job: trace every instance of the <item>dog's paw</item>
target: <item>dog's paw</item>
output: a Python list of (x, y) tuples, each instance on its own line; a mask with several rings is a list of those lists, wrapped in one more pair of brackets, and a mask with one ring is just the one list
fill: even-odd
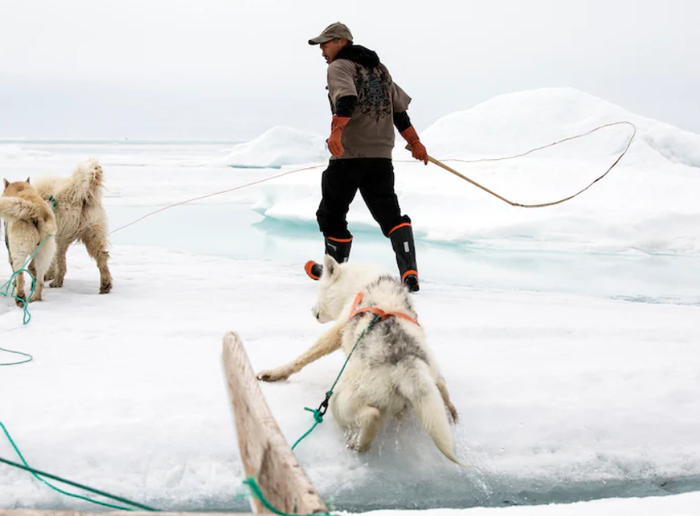
[(102, 281), (99, 293), (101, 294), (105, 294), (109, 293), (112, 289), (113, 285), (111, 279), (107, 280)]
[(365, 445), (363, 446), (355, 439), (352, 440), (347, 443), (347, 448), (354, 451), (358, 453), (365, 453), (370, 450), (371, 444)]
[(409, 406), (405, 405), (395, 416), (395, 417), (398, 422), (402, 422), (406, 416), (409, 410)]
[(63, 286), (63, 280), (57, 278), (53, 280), (49, 285), (50, 288), (62, 288)]
[(449, 414), (450, 414), (451, 424), (456, 424), (459, 420), (459, 415), (454, 405), (450, 404), (447, 408), (448, 408)]
[(271, 370), (262, 371), (257, 375), (257, 379), (261, 381), (269, 382), (273, 382), (285, 380), (290, 376), (289, 372), (283, 369), (277, 369)]
[(25, 306), (26, 298), (24, 294), (22, 293), (16, 293), (15, 298), (15, 303), (19, 308), (23, 308)]

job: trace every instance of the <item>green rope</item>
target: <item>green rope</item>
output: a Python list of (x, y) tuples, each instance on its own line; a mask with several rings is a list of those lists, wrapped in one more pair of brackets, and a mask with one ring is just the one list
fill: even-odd
[[(31, 468), (28, 464), (3, 423), (0, 420), (0, 427), (21, 460), (23, 464), (16, 463), (0, 457), (0, 462), (16, 468), (30, 472), (34, 477), (56, 491), (67, 496), (111, 508), (127, 511), (134, 511), (132, 507), (124, 507), (96, 500), (68, 492), (56, 487), (41, 477), (49, 478), (68, 485), (138, 508), (154, 512), (160, 512), (160, 510), (114, 495), (54, 475)], [(250, 477), (242, 482), (249, 487), (252, 495), (260, 501), (270, 511), (280, 516), (300, 516), (283, 512), (274, 507), (265, 497), (255, 478)], [(333, 516), (328, 513), (315, 513), (305, 516)], [(251, 496), (247, 494), (240, 494), (235, 496), (236, 500)]]
[[(27, 268), (30, 263), (43, 246), (53, 235), (48, 235), (27, 260), (22, 267), (13, 273), (8, 281), (0, 287), (0, 294), (4, 297), (12, 297), (17, 301), (22, 303), (24, 315), (23, 316), (23, 324), (26, 325), (31, 321), (31, 315), (28, 309), (29, 301), (35, 292), (36, 284), (36, 280), (32, 273)], [(16, 284), (16, 277), (25, 271), (30, 277), (32, 281), (31, 291), (25, 300), (14, 295)], [(11, 294), (10, 292), (10, 288), (12, 288)]]
[(315, 421), (312, 427), (294, 443), (291, 449), (294, 450), (298, 444), (310, 434), (317, 426), (323, 422), (323, 418), (328, 408), (330, 399), (336, 386), (348, 363), (359, 343), (365, 335), (381, 318), (378, 314), (361, 333), (346, 359), (330, 390), (326, 392), (326, 397), (317, 410), (306, 407), (303, 409), (312, 413)]
[[(36, 283), (35, 278), (31, 272), (26, 267), (28, 263), (27, 261), (24, 266), (13, 273), (8, 281), (0, 287), (0, 294), (4, 297), (12, 297), (17, 301), (22, 303), (23, 309), (23, 324), (26, 325), (31, 321), (31, 315), (28, 309), (28, 301), (34, 293)], [(16, 277), (25, 271), (31, 278), (32, 285), (30, 294), (27, 299), (24, 299), (15, 295), (16, 281)]]
[[(259, 500), (263, 505), (267, 509), (271, 512), (280, 516), (300, 516), (295, 514), (286, 513), (274, 507), (265, 497), (260, 487), (254, 477), (250, 477), (242, 482), (249, 487), (253, 496)], [(314, 513), (305, 516), (333, 516), (328, 513)]]
[(0, 367), (3, 366), (11, 366), (18, 365), (30, 362), (33, 360), (33, 356), (29, 354), (18, 351), (11, 350), (0, 347), (0, 351), (2, 351), (27, 357), (26, 359), (15, 362), (5, 363), (0, 363)]
[[(36, 478), (58, 492), (65, 495), (107, 507), (128, 511), (135, 510), (129, 507), (123, 507), (103, 502), (67, 492), (60, 489), (54, 486), (41, 477), (46, 477), (74, 487), (142, 509), (154, 512), (160, 512), (160, 510), (114, 495), (65, 479), (55, 475), (37, 470), (29, 466), (4, 425), (0, 420), (0, 427), (24, 465), (7, 460), (0, 457), (0, 462), (29, 472)], [(300, 516), (298, 515), (285, 513), (272, 506), (265, 497), (260, 487), (254, 477), (250, 477), (242, 482), (249, 487), (252, 495), (260, 500), (267, 509), (276, 514), (282, 516)], [(236, 500), (251, 496), (248, 494), (240, 494), (235, 496)], [(327, 513), (315, 513), (316, 514), (307, 516), (332, 516)]]
[[(291, 449), (294, 450), (297, 445), (304, 439), (315, 429), (317, 425), (323, 422), (323, 415), (325, 414), (325, 410), (321, 413), (321, 408), (317, 409), (311, 409), (305, 406), (304, 410), (312, 412), (315, 422), (312, 427), (299, 438), (294, 444)], [(326, 393), (326, 400), (329, 400), (332, 394), (331, 390)]]
[(47, 485), (52, 489), (64, 495), (107, 507), (121, 510), (130, 511), (135, 510), (129, 507), (124, 507), (103, 502), (65, 491), (51, 484), (42, 477), (47, 477), (65, 484), (115, 500), (145, 510), (158, 512), (159, 510), (129, 500), (125, 498), (120, 497), (64, 479), (60, 477), (36, 470), (30, 467), (4, 425), (0, 420), (0, 426), (12, 446), (24, 465), (19, 464), (0, 458), (0, 462), (28, 471), (37, 479)]

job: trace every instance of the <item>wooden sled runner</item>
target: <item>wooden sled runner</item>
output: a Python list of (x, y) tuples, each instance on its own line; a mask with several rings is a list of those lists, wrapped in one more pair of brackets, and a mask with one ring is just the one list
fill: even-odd
[[(328, 510), (300, 465), (280, 430), (265, 400), (240, 339), (236, 333), (230, 332), (224, 336), (224, 363), (231, 397), (234, 409), (240, 451), (246, 474), (256, 477), (265, 497), (274, 507), (283, 512), (301, 514), (328, 513)], [(259, 501), (255, 498), (256, 512), (268, 512)]]
[[(265, 400), (239, 336), (234, 332), (228, 332), (223, 339), (223, 362), (235, 417), (241, 458), (247, 476), (256, 478), (264, 496), (272, 506), (283, 512), (304, 515), (319, 513), (327, 514), (328, 510), (294, 455), (282, 434)], [(155, 514), (147, 511), (121, 512), (104, 512), (94, 513), (74, 511), (36, 510), (5, 510), (0, 508), (0, 516), (81, 516), (85, 515), (104, 516), (130, 515), (143, 516)], [(231, 516), (235, 513), (158, 512), (163, 516)], [(270, 513), (260, 501), (253, 497), (255, 513)]]

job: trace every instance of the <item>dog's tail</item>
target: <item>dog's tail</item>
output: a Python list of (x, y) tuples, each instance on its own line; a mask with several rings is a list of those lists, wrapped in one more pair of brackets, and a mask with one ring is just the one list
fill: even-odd
[(102, 193), (101, 189), (103, 180), (103, 171), (101, 166), (97, 160), (93, 159), (89, 159), (78, 164), (73, 171), (72, 175), (64, 181), (60, 181), (57, 191), (48, 192), (44, 192), (45, 188), (42, 187), (42, 194), (49, 193), (53, 194), (59, 204), (63, 201), (69, 204), (78, 205), (90, 198), (94, 198), (101, 199)]
[(36, 204), (19, 197), (6, 196), (8, 197), (0, 197), (0, 218), (10, 222), (44, 219), (44, 210)]
[(454, 452), (454, 443), (444, 403), (436, 384), (429, 371), (428, 366), (425, 362), (416, 359), (413, 365), (398, 378), (397, 387), (400, 393), (412, 402), (415, 413), (422, 424), (424, 430), (433, 440), (440, 451), (450, 460), (461, 465)]

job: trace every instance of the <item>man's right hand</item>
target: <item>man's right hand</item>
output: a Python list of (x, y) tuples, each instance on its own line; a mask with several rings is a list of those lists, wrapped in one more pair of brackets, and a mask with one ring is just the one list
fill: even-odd
[(350, 117), (341, 117), (334, 115), (333, 117), (330, 136), (327, 142), (329, 150), (333, 156), (339, 158), (344, 154), (344, 149), (341, 140), (343, 130), (350, 120)]

